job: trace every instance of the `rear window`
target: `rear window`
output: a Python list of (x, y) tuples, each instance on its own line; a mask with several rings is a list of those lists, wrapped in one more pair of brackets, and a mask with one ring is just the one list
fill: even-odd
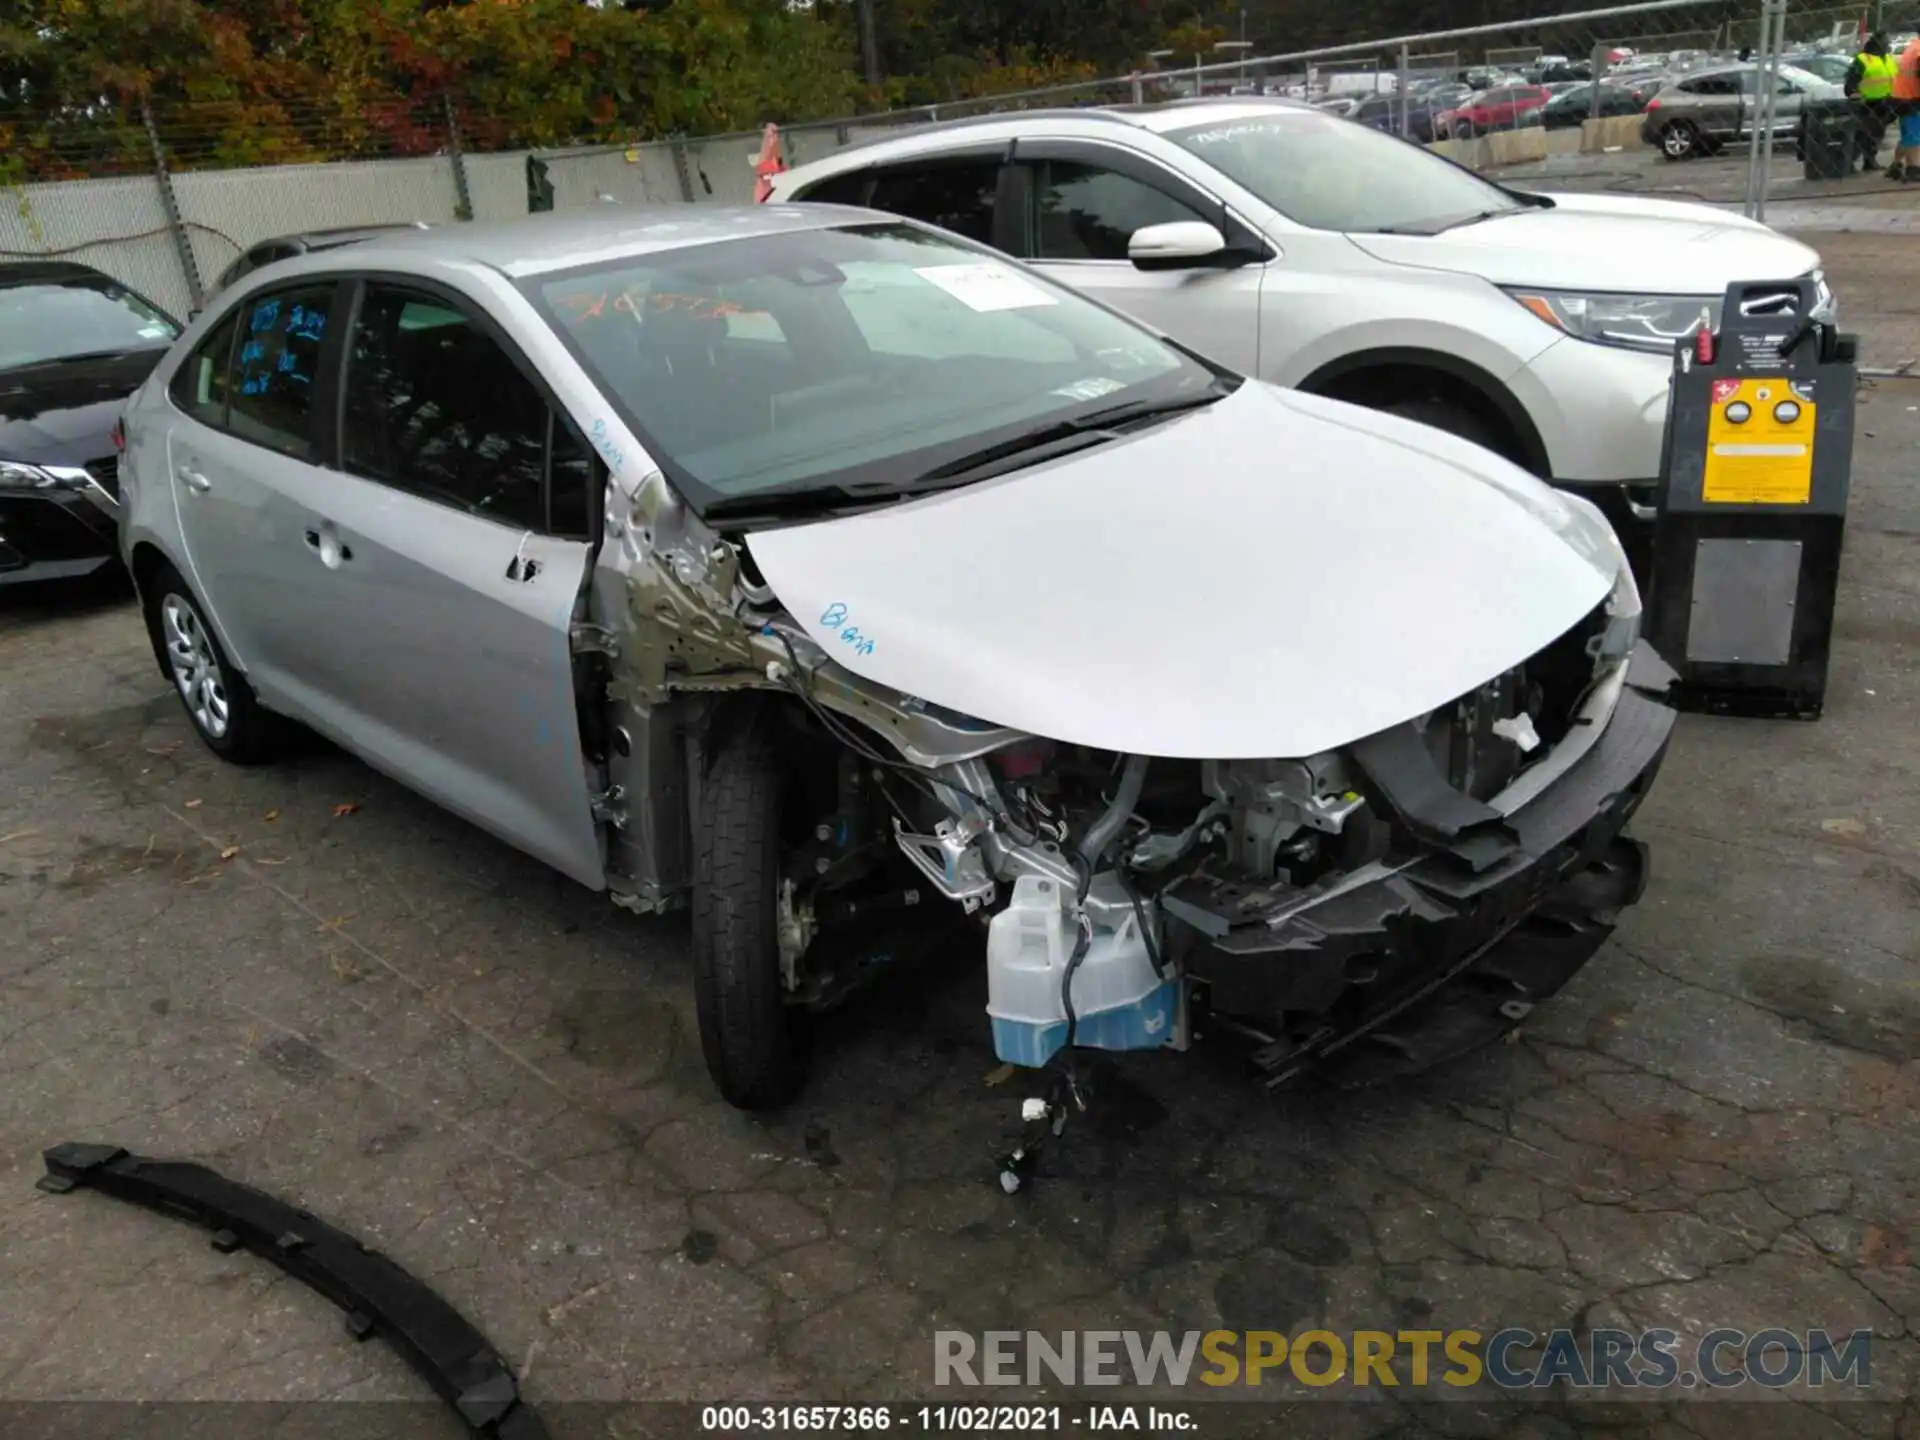
[(180, 334), (173, 320), (138, 294), (102, 275), (58, 280), (10, 284), (0, 281), (0, 370), (39, 364), (166, 347)]

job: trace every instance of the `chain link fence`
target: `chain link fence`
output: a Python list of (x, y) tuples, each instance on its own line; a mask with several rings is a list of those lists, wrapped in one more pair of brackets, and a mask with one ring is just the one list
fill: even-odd
[[(847, 145), (957, 116), (1025, 109), (1147, 103), (1200, 96), (1281, 96), (1332, 110), (1519, 185), (1681, 195), (1764, 215), (1769, 200), (1856, 199), (1876, 182), (1815, 174), (1801, 152), (1802, 109), (1844, 107), (1838, 86), (1866, 29), (1884, 25), (1898, 49), (1908, 15), (1876, 0), (1841, 9), (1781, 0), (1645, 0), (1632, 4), (1225, 60), (1196, 55), (1192, 65), (868, 115), (784, 125), (779, 135), (786, 164), (801, 164)], [(604, 203), (748, 203), (753, 197), (759, 133), (561, 146), (527, 146), (453, 95), (355, 108), (285, 99), (268, 115), (216, 103), (27, 116), (0, 111), (0, 258), (63, 255), (108, 271), (179, 314), (197, 307), (221, 271), (250, 246), (277, 235), (324, 228), (494, 218)]]

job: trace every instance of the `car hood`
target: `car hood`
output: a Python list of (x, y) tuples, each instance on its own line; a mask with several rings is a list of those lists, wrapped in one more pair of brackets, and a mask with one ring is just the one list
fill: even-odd
[(1212, 407), (1077, 454), (963, 488), (848, 517), (749, 534), (749, 553), (779, 598), (830, 657), (857, 674), (956, 711), (1058, 740), (1127, 753), (1200, 759), (1307, 755), (1358, 739), (1441, 706), (1526, 659), (1570, 628), (1606, 597), (1623, 562), (1612, 531), (1588, 503), (1562, 495), (1485, 450), (1422, 424), (1250, 381)]
[(140, 386), (167, 350), (163, 345), (102, 359), (38, 365), (0, 371), (0, 459), (30, 463), (79, 465), (114, 454), (109, 432), (127, 395)]
[(1366, 253), (1389, 263), (1480, 276), (1499, 285), (1529, 285), (1572, 290), (1719, 296), (1734, 281), (1787, 279), (1807, 273), (1820, 263), (1816, 251), (1759, 223), (1707, 205), (1623, 196), (1552, 194), (1553, 207), (1530, 210), (1429, 236), (1353, 233), (1348, 238)]

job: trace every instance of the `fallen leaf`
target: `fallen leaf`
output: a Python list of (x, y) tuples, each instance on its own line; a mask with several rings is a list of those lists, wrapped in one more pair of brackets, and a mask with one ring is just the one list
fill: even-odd
[(355, 965), (351, 958), (343, 954), (335, 954), (330, 961), (330, 966), (337, 979), (344, 983), (356, 983), (366, 978), (366, 972)]
[(1861, 822), (1848, 818), (1835, 818), (1821, 821), (1821, 829), (1827, 833), (1846, 836), (1860, 836), (1866, 834), (1866, 826)]
[(279, 818), (280, 812), (277, 808), (268, 810), (263, 817), (266, 822), (271, 822), (275, 821)]
[(1016, 1074), (1016, 1067), (1009, 1063), (1003, 1063), (986, 1074), (983, 1082), (990, 1087), (1000, 1086)]
[(343, 817), (356, 813), (359, 808), (358, 802), (343, 802), (334, 806), (332, 814), (336, 817)]
[(184, 808), (191, 810), (195, 810), (202, 807), (204, 801), (198, 798), (194, 798), (184, 802)]
[(230, 860), (239, 854), (239, 846), (230, 846), (223, 849), (220, 853), (220, 858), (223, 862)]

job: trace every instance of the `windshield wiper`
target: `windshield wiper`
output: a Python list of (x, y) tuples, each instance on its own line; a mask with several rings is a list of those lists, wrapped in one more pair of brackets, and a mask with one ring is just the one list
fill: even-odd
[(1209, 406), (1231, 391), (1218, 379), (1200, 393), (1160, 399), (1129, 401), (1039, 426), (1008, 439), (961, 456), (926, 472), (915, 483), (960, 479), (982, 479), (1119, 437), (1120, 429)]
[(705, 509), (707, 519), (794, 518), (889, 504), (912, 497), (989, 478), (1118, 439), (1120, 429), (1208, 406), (1232, 392), (1233, 385), (1218, 379), (1201, 393), (1157, 400), (1133, 400), (1067, 419), (1050, 422), (957, 457), (908, 480), (848, 485), (804, 481), (719, 499)]
[(148, 346), (132, 346), (75, 353), (49, 357), (38, 363), (45, 364), (65, 364), (117, 359), (148, 349), (162, 347)]

